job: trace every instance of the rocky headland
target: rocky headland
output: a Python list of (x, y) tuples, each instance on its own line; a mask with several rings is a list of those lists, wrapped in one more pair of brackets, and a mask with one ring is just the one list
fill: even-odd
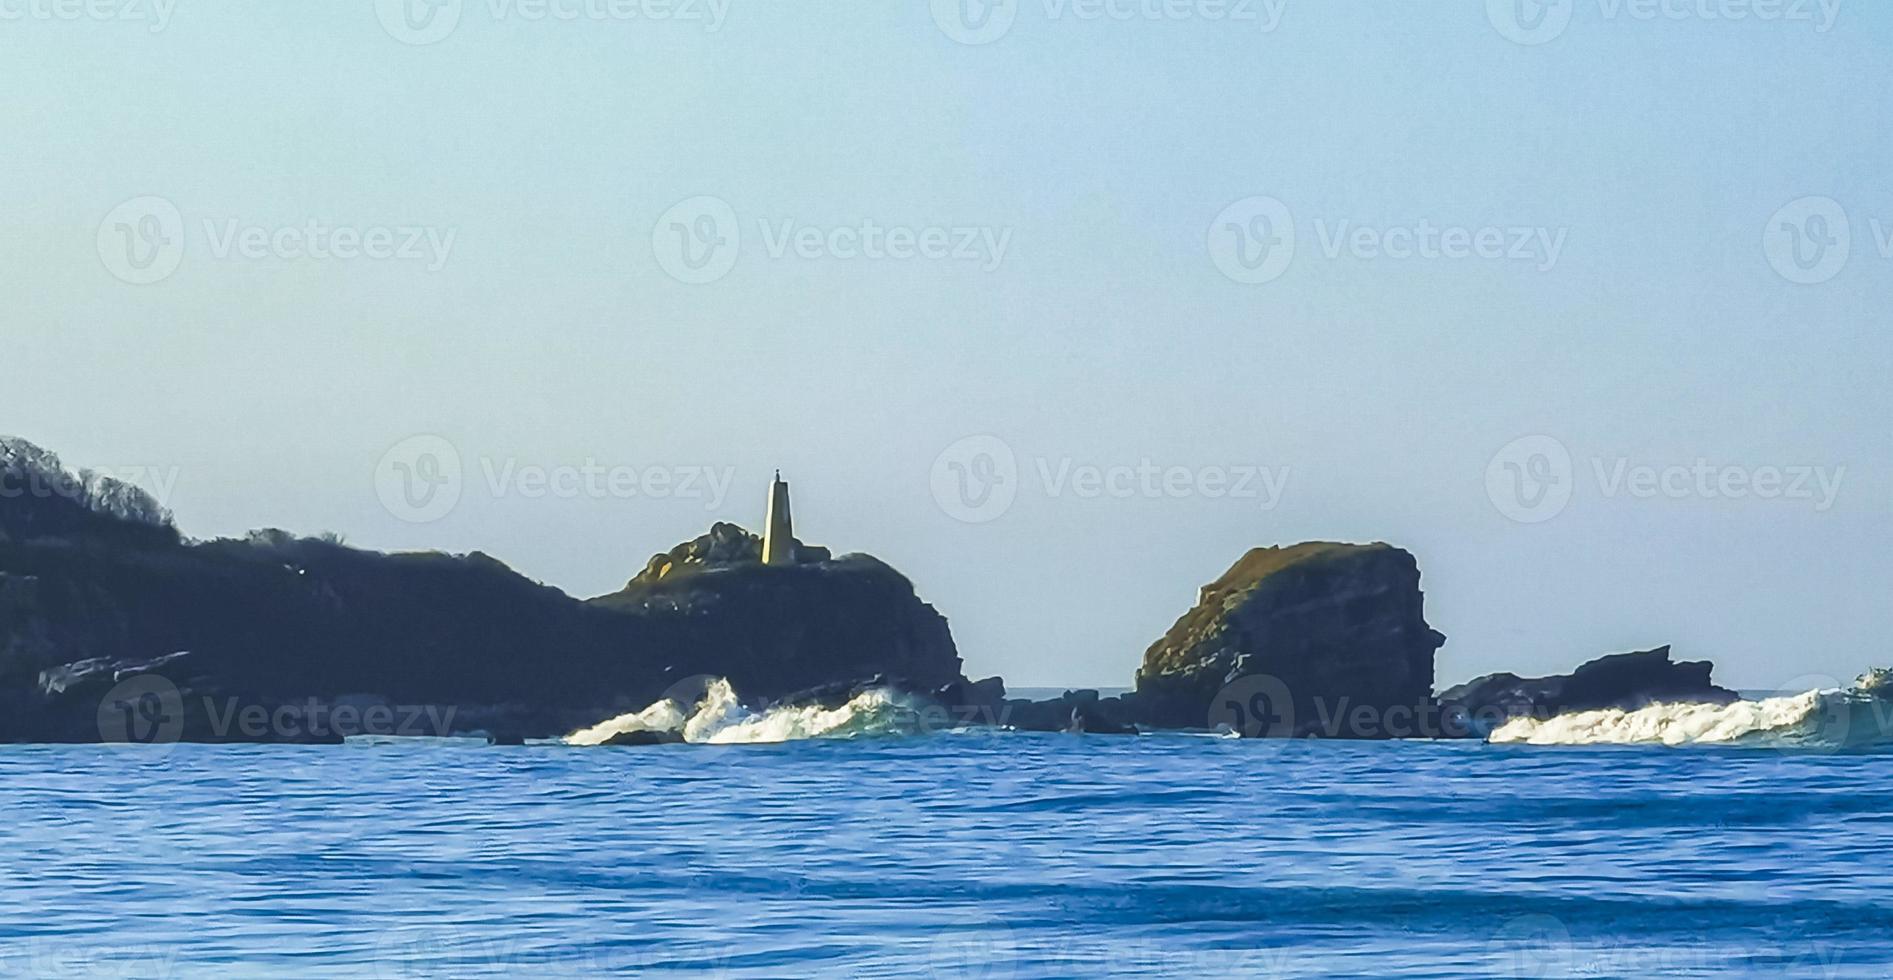
[(115, 736), (192, 741), (331, 741), (356, 732), (422, 735), (487, 732), (506, 740), (557, 735), (616, 713), (645, 706), (695, 675), (716, 674), (757, 700), (882, 674), (927, 691), (965, 682), (948, 624), (903, 575), (877, 559), (800, 546), (793, 565), (764, 566), (758, 536), (728, 523), (656, 557), (619, 592), (585, 602), (528, 579), (487, 554), (383, 554), (273, 530), (206, 542), (185, 541), (160, 507), (136, 488), (68, 471), (52, 455), (17, 439), (0, 445), (0, 741), (94, 741)]

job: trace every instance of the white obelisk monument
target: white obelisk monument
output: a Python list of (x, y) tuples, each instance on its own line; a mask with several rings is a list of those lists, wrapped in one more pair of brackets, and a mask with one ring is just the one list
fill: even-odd
[(765, 565), (780, 565), (793, 564), (795, 560), (793, 535), (788, 484), (782, 480), (778, 469), (771, 485), (767, 510), (767, 522), (763, 541), (762, 560)]

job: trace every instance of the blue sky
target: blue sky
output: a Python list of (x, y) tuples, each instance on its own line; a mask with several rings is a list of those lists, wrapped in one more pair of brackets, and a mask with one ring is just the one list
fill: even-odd
[[(475, 1), (402, 19), (398, 4), (102, 3), (100, 15), (44, 0), (0, 0), (0, 216), (1, 425), (82, 465), (157, 474), (184, 530), (203, 537), (274, 525), (382, 548), (482, 549), (578, 596), (614, 590), (656, 553), (722, 519), (759, 527), (770, 471), (789, 476), (804, 538), (890, 559), (949, 617), (971, 671), (1031, 685), (1126, 684), (1144, 649), (1247, 547), (1311, 539), (1390, 540), (1419, 555), (1444, 685), (1490, 670), (1553, 671), (1603, 653), (1670, 642), (1749, 688), (1886, 664), (1893, 577), (1887, 395), (1893, 11), (1882, 5), (1602, 0), (1513, 8), (1504, 2), (1020, 3), (983, 12), (949, 4), (611, 3)], [(418, 514), (382, 492), (419, 435), (441, 440), (457, 462), (452, 505)]]

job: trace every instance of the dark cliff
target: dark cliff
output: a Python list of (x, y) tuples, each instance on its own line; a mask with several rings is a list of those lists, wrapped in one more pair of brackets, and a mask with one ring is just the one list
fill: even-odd
[[(669, 553), (676, 556), (711, 538), (737, 550), (677, 563), (669, 574), (641, 573), (623, 592), (585, 602), (527, 579), (488, 555), (381, 554), (275, 532), (204, 543), (183, 542), (160, 511), (112, 486), (89, 498), (78, 480), (71, 492), (0, 494), (0, 741), (90, 741), (100, 738), (99, 700), (108, 689), (142, 675), (159, 676), (182, 692), (185, 740), (324, 740), (306, 732), (312, 711), (326, 714), (336, 703), (453, 706), (453, 729), (483, 728), (546, 737), (655, 700), (672, 684), (697, 673), (727, 676), (742, 695), (764, 701), (803, 688), (885, 674), (930, 687), (961, 682), (960, 662), (946, 622), (896, 570), (866, 555), (829, 559), (822, 549), (803, 547), (797, 565), (764, 567), (749, 554), (756, 537), (731, 524)], [(2, 455), (4, 488), (47, 477), (56, 459)], [(291, 712), (259, 734), (230, 731), (230, 706)]]
[(1412, 554), (1385, 544), (1354, 545), (1319, 542), (1251, 550), (1222, 576), (1202, 590), (1198, 603), (1146, 652), (1129, 713), (1137, 722), (1167, 727), (1213, 727), (1223, 723), (1248, 735), (1310, 735), (1369, 738), (1430, 734), (1434, 654), (1445, 638), (1425, 623), (1419, 570)]
[(805, 688), (885, 674), (923, 691), (965, 680), (945, 617), (917, 598), (910, 580), (880, 560), (862, 553), (830, 558), (827, 549), (796, 543), (794, 565), (762, 566), (760, 537), (732, 524), (718, 523), (706, 535), (657, 557), (623, 591), (591, 600), (590, 607), (667, 624), (687, 653), (666, 669), (726, 676), (742, 694), (768, 700)]
[(1454, 728), (1483, 737), (1512, 717), (1527, 716), (1543, 720), (1569, 713), (1614, 708), (1631, 711), (1656, 703), (1673, 702), (1726, 704), (1738, 699), (1737, 693), (1712, 683), (1713, 664), (1706, 662), (1676, 662), (1671, 659), (1671, 647), (1663, 646), (1652, 650), (1611, 655), (1585, 663), (1570, 674), (1526, 679), (1510, 673), (1490, 674), (1444, 691), (1438, 698), (1452, 716)]

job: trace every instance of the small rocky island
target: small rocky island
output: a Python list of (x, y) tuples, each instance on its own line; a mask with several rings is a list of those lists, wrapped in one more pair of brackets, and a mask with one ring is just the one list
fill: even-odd
[(1114, 699), (1076, 690), (1052, 702), (1005, 701), (1007, 721), (1015, 727), (1034, 730), (1120, 733), (1157, 729), (1223, 729), (1246, 737), (1397, 738), (1480, 738), (1516, 715), (1541, 717), (1605, 707), (1632, 709), (1660, 700), (1724, 703), (1736, 695), (1711, 683), (1709, 663), (1671, 663), (1668, 648), (1603, 657), (1566, 676), (1526, 679), (1509, 674), (1491, 675), (1435, 695), (1435, 656), (1446, 637), (1426, 624), (1418, 563), (1412, 554), (1388, 544), (1310, 543), (1253, 549), (1200, 591), (1198, 602), (1146, 651), (1132, 691)]
[(148, 494), (119, 482), (67, 470), (54, 455), (18, 439), (0, 441), (0, 741), (337, 741), (349, 734), (434, 735), (485, 733), (501, 742), (558, 736), (724, 678), (752, 705), (842, 703), (868, 689), (892, 689), (944, 710), (940, 718), (1040, 731), (1122, 734), (1159, 729), (1222, 729), (1249, 737), (1482, 737), (1508, 718), (1675, 700), (1725, 702), (1736, 695), (1712, 684), (1708, 663), (1672, 663), (1667, 648), (1600, 659), (1567, 676), (1529, 679), (1500, 673), (1434, 695), (1435, 655), (1446, 639), (1426, 622), (1417, 560), (1393, 545), (1320, 542), (1252, 549), (1199, 592), (1198, 602), (1146, 651), (1131, 693), (1109, 699), (1084, 690), (1046, 701), (1005, 700), (1003, 680), (968, 681), (946, 621), (897, 570), (866, 554), (836, 556), (794, 538), (786, 482), (772, 483), (763, 535), (726, 522), (653, 558), (618, 592), (584, 601), (528, 579), (487, 554), (384, 554), (266, 529), (235, 540), (187, 541)]

